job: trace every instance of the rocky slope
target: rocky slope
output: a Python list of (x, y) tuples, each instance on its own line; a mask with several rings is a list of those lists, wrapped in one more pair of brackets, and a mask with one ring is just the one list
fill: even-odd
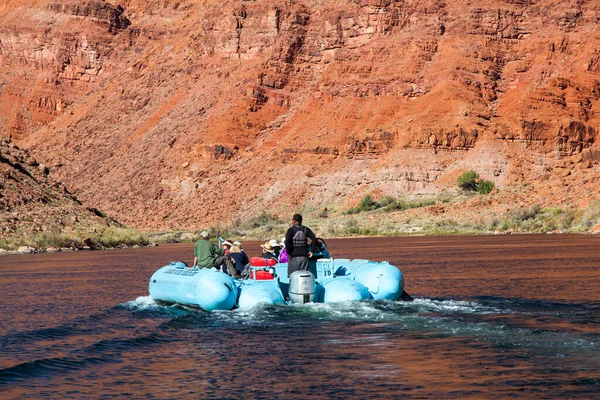
[(99, 208), (123, 222), (146, 229), (193, 228), (255, 216), (263, 210), (284, 216), (297, 209), (311, 214), (325, 207), (339, 211), (357, 203), (364, 194), (431, 197), (456, 191), (456, 177), (469, 168), (494, 181), (499, 190), (484, 201), (479, 200), (444, 209), (446, 215), (469, 219), (474, 212), (501, 214), (515, 206), (532, 204), (585, 206), (598, 195), (598, 115), (600, 94), (599, 3), (590, 1), (510, 0), (303, 1), (123, 0), (119, 1), (0, 0), (0, 134), (27, 148), (49, 168), (51, 176), (65, 183), (87, 206)]
[(65, 186), (48, 177), (48, 168), (43, 164), (39, 163), (24, 150), (0, 137), (0, 238), (12, 236), (19, 237), (27, 235), (45, 232), (80, 232), (84, 234), (92, 231), (96, 228), (104, 228), (115, 222), (105, 217), (99, 210), (84, 207), (79, 200), (69, 193)]

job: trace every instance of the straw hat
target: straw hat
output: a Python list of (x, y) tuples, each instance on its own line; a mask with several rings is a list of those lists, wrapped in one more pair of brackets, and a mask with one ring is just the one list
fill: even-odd
[(273, 252), (274, 250), (269, 241), (264, 244), (260, 246), (264, 249), (262, 250), (264, 250), (268, 252)]

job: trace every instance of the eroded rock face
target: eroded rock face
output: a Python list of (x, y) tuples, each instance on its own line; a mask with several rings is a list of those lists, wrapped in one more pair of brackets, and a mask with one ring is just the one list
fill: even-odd
[(96, 87), (99, 75), (107, 68), (106, 63), (114, 49), (116, 34), (131, 24), (124, 15), (122, 7), (99, 1), (66, 1), (41, 3), (15, 2), (13, 8), (6, 4), (0, 13), (0, 83), (0, 122), (3, 135), (18, 141), (24, 139), (27, 132), (34, 130), (41, 124), (47, 124), (63, 113), (74, 102)]
[(58, 232), (69, 231), (74, 232), (91, 230), (95, 227), (108, 226), (112, 221), (105, 218), (98, 210), (88, 209), (61, 184), (49, 177), (50, 169), (46, 166), (39, 163), (25, 150), (20, 148), (4, 138), (0, 138), (0, 222), (0, 237), (47, 232)]
[(108, 25), (109, 32), (116, 32), (130, 25), (130, 22), (123, 13), (124, 10), (122, 6), (109, 3), (102, 1), (76, 1), (56, 2), (52, 2), (47, 5), (47, 9), (56, 13), (64, 13), (81, 17), (85, 19), (92, 19), (100, 23)]
[[(560, 1), (438, 1), (250, 1), (132, 0), (122, 1), (5, 1), (0, 16), (0, 132), (30, 150), (87, 203), (133, 225), (152, 228), (187, 227), (253, 214), (266, 204), (274, 213), (285, 213), (302, 204), (322, 206), (351, 204), (368, 192), (396, 195), (428, 194), (454, 188), (457, 173), (472, 168), (501, 187), (535, 182), (568, 194), (550, 197), (560, 202), (585, 191), (587, 197), (597, 195), (598, 188), (589, 188), (594, 167), (555, 180), (551, 169), (572, 161), (595, 162), (599, 119), (600, 65), (596, 38), (600, 8), (592, 2)], [(220, 188), (235, 184), (235, 199)]]

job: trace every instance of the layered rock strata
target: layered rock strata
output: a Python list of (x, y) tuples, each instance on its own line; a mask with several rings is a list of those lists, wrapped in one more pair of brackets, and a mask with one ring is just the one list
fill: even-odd
[[(570, 202), (579, 207), (598, 194), (596, 173), (600, 90), (600, 58), (596, 46), (600, 8), (594, 2), (537, 0), (527, 1), (370, 1), (152, 1), (128, 0), (109, 2), (40, 1), (0, 2), (0, 131), (41, 158), (56, 178), (68, 184), (79, 198), (127, 223), (148, 228), (196, 227), (253, 215), (263, 210), (284, 215), (295, 209), (346, 208), (368, 193), (397, 196), (432, 196), (455, 189), (456, 175), (471, 168), (503, 189), (520, 187), (517, 197), (542, 204)], [(500, 202), (515, 203), (506, 190)], [(554, 171), (573, 170), (568, 176)]]

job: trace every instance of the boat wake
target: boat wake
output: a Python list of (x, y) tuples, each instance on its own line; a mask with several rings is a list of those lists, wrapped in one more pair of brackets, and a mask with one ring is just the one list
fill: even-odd
[[(548, 317), (548, 308), (532, 308), (514, 301), (485, 300), (481, 302), (440, 299), (416, 298), (412, 303), (383, 300), (281, 305), (258, 305), (252, 308), (210, 312), (157, 302), (149, 296), (142, 296), (97, 314), (79, 318), (61, 326), (11, 333), (0, 338), (0, 347), (4, 360), (0, 367), (0, 385), (15, 384), (27, 379), (84, 370), (101, 365), (119, 364), (126, 357), (155, 347), (172, 346), (192, 338), (203, 337), (202, 343), (209, 338), (232, 334), (250, 337), (258, 332), (272, 332), (284, 337), (297, 330), (339, 332), (326, 339), (333, 343), (355, 340), (366, 335), (375, 338), (388, 335), (424, 339), (450, 339), (502, 349), (517, 349), (525, 355), (543, 354), (547, 357), (563, 358), (576, 354), (578, 358), (598, 367), (598, 335), (583, 335), (556, 329), (543, 329), (537, 320), (530, 324), (531, 319)], [(351, 331), (360, 336), (340, 336), (339, 331)], [(383, 343), (380, 339), (373, 343)]]

